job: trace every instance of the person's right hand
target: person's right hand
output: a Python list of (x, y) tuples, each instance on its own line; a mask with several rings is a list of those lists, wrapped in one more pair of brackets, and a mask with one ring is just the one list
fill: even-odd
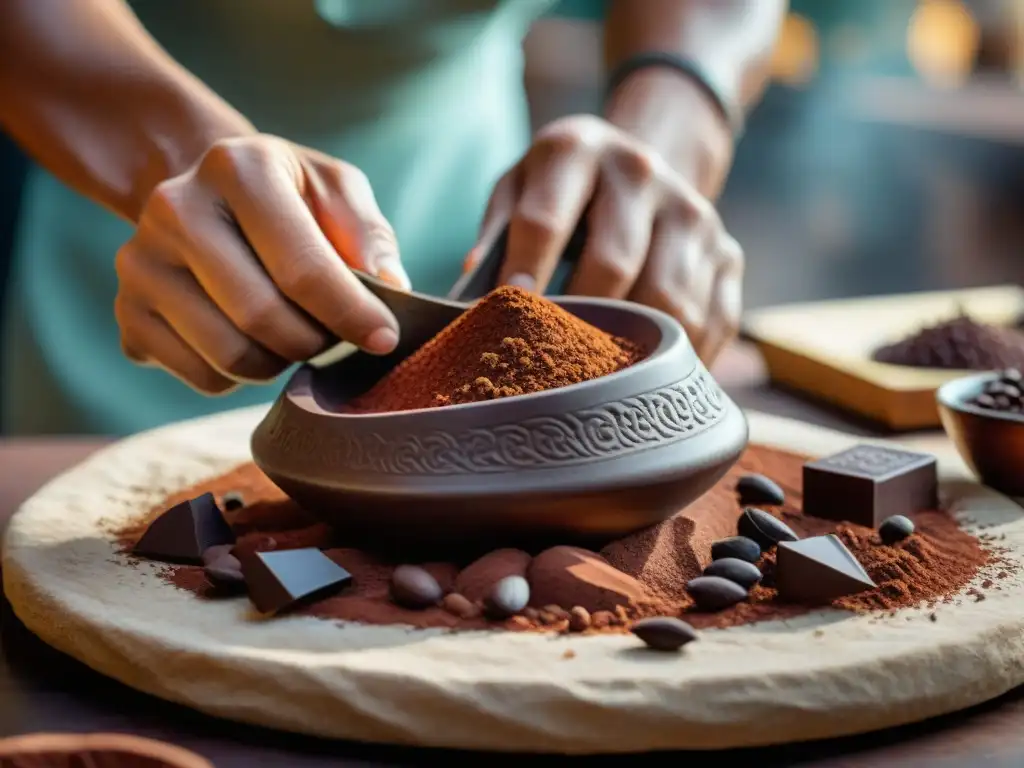
[(328, 348), (333, 338), (348, 341), (371, 353), (386, 354), (396, 347), (399, 329), (392, 313), (358, 281), (348, 267), (361, 269), (408, 289), (394, 232), (379, 209), (365, 174), (351, 165), (274, 137), (260, 135), (223, 141), (213, 145), (192, 169), (155, 187), (142, 211), (135, 235), (116, 254), (119, 287), (114, 307), (125, 354), (137, 363), (160, 366), (203, 393), (225, 393), (244, 381), (268, 381), (293, 363), (307, 360)]

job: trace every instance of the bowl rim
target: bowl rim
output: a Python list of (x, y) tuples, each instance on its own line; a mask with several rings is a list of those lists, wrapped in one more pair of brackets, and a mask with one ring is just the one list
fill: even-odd
[(1024, 425), (1024, 414), (1014, 414), (990, 410), (969, 404), (964, 400), (965, 394), (953, 395), (954, 390), (960, 392), (965, 391), (973, 393), (986, 383), (998, 379), (1003, 371), (994, 370), (955, 378), (940, 385), (936, 391), (936, 400), (939, 406), (950, 410), (984, 419), (1000, 421), (1013, 424)]
[[(693, 356), (694, 363), (679, 380), (686, 379), (701, 363), (682, 324), (666, 312), (631, 301), (581, 296), (553, 296), (548, 298), (561, 306), (602, 306), (646, 317), (660, 330), (661, 337), (656, 347), (648, 354), (634, 364), (608, 375), (566, 386), (492, 401), (483, 401), (445, 406), (444, 413), (463, 412), (498, 403), (520, 403), (558, 396), (622, 379), (655, 364), (665, 353), (684, 343)], [(329, 417), (344, 420), (391, 420), (438, 412), (438, 408), (423, 408), (389, 412), (350, 413), (329, 411), (322, 407), (312, 391), (312, 378), (320, 369), (307, 363), (297, 369), (280, 394), (280, 398), (289, 400), (296, 406), (313, 413), (319, 417)], [(300, 396), (313, 407), (297, 404), (295, 396)]]

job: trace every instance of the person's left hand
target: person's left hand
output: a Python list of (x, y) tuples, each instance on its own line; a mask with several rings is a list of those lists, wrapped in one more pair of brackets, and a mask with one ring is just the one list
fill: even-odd
[(587, 241), (568, 289), (568, 293), (632, 300), (667, 312), (682, 322), (698, 355), (708, 366), (737, 331), (741, 309), (741, 286), (744, 260), (740, 245), (727, 233), (713, 205), (649, 146), (597, 116), (581, 115), (557, 120), (540, 131), (525, 156), (498, 182), (490, 200), (478, 241), (467, 258), (467, 270), (487, 252), (507, 224), (510, 238), (499, 281), (543, 293), (581, 216), (586, 216)]

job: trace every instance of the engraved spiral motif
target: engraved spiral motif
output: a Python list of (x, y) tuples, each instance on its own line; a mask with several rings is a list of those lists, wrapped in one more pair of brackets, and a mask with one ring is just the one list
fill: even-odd
[(719, 389), (704, 369), (699, 369), (679, 383), (621, 400), (565, 414), (531, 418), (520, 422), (456, 432), (437, 431), (423, 435), (339, 434), (321, 438), (285, 425), (278, 417), (271, 426), (269, 438), (283, 454), (302, 455), (307, 469), (310, 461), (321, 468), (380, 474), (423, 475), (446, 475), (498, 473), (592, 462), (682, 440), (706, 430), (724, 416), (724, 406)]

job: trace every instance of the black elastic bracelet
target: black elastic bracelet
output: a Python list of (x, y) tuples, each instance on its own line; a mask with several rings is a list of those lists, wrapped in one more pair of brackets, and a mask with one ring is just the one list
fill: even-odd
[(605, 94), (606, 101), (626, 78), (638, 70), (653, 67), (664, 67), (673, 69), (687, 76), (703, 89), (715, 104), (731, 129), (734, 139), (738, 139), (742, 134), (744, 126), (744, 117), (741, 109), (725, 98), (720, 89), (713, 82), (699, 64), (692, 60), (676, 54), (658, 51), (652, 51), (632, 56), (619, 63), (608, 76)]

